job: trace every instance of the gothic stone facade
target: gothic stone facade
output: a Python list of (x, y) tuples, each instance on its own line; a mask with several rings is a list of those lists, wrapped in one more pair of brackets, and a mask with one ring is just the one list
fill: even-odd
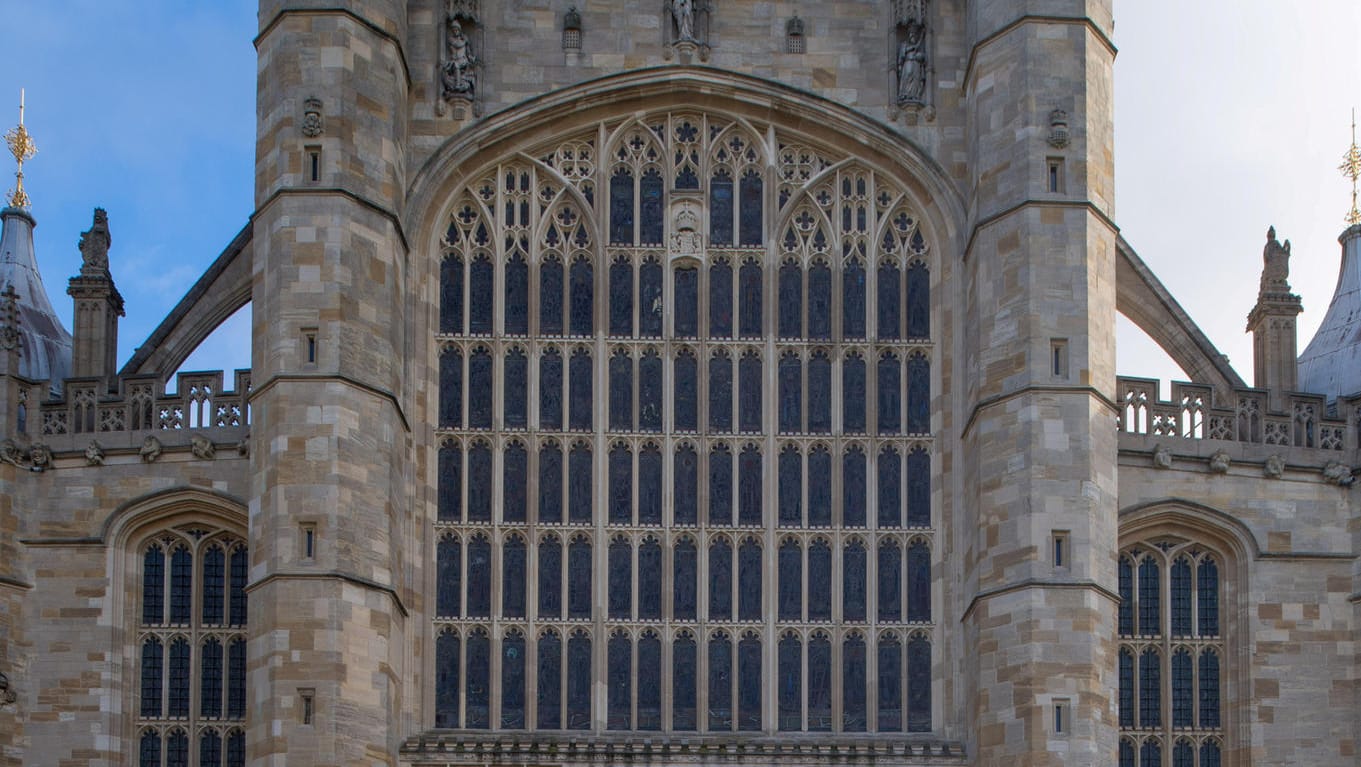
[[(621, 763), (1357, 765), (1361, 521), (1348, 467), (1358, 464), (1355, 403), (1244, 387), (1117, 234), (1113, 202), (1111, 2), (664, 0), (477, 1), (260, 2), (256, 215), (196, 288), (109, 386), (111, 370), (67, 381), (61, 400), (44, 401), (45, 384), (5, 374), (0, 486), (0, 765), (401, 765)], [(253, 310), (253, 366), (224, 391), (222, 375), (181, 376), (172, 395), (162, 383), (214, 325), (249, 300)], [(1197, 380), (1161, 401), (1155, 383), (1114, 376), (1114, 319), (1118, 309), (1149, 330)]]

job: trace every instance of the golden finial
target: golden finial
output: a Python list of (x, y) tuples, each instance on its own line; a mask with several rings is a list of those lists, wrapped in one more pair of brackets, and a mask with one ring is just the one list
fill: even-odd
[(1343, 163), (1338, 167), (1343, 175), (1352, 181), (1352, 206), (1346, 217), (1346, 222), (1351, 226), (1361, 224), (1361, 212), (1358, 208), (1358, 179), (1361, 179), (1361, 150), (1358, 146), (1356, 138), (1356, 129), (1355, 108), (1352, 112), (1352, 141), (1348, 151), (1344, 154)]
[(8, 198), (10, 206), (18, 208), (26, 208), (30, 206), (31, 202), (23, 187), (23, 164), (37, 153), (36, 145), (31, 136), (24, 125), (24, 92), (22, 88), (19, 109), (19, 124), (3, 135), (17, 164), (16, 174), (16, 187), (9, 193)]

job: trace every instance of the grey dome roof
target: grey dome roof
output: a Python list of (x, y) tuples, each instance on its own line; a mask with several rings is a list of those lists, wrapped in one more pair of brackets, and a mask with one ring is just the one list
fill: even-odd
[(51, 381), (53, 391), (60, 391), (63, 379), (70, 376), (72, 356), (72, 338), (52, 307), (36, 263), (33, 241), (34, 218), (26, 209), (7, 207), (0, 212), (0, 291), (10, 284), (18, 295), (19, 341), (19, 374), (30, 379)]
[(1301, 392), (1326, 395), (1329, 400), (1361, 392), (1361, 224), (1349, 227), (1339, 238), (1342, 248), (1342, 259), (1335, 293), (1318, 330), (1298, 360), (1298, 381)]

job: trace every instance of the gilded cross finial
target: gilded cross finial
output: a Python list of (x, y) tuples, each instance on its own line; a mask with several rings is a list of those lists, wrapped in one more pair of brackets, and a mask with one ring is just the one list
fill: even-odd
[(10, 206), (18, 208), (26, 208), (30, 206), (31, 202), (23, 187), (23, 164), (37, 153), (36, 145), (31, 136), (24, 125), (24, 92), (22, 88), (19, 109), (19, 124), (3, 135), (16, 162), (16, 187), (9, 192), (8, 199)]
[(1356, 129), (1355, 108), (1352, 112), (1352, 141), (1350, 147), (1344, 155), (1343, 162), (1339, 168), (1343, 175), (1352, 181), (1352, 206), (1346, 217), (1346, 222), (1353, 226), (1361, 223), (1361, 212), (1358, 208), (1358, 179), (1361, 179), (1361, 150), (1358, 146), (1356, 138)]

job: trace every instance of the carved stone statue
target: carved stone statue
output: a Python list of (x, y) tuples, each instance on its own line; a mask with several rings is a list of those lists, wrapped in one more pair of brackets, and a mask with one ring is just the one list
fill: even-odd
[(159, 440), (154, 436), (147, 436), (144, 440), (139, 452), (142, 460), (147, 463), (154, 463), (160, 456), (163, 449)]
[(1351, 467), (1335, 461), (1327, 464), (1323, 471), (1324, 480), (1342, 487), (1350, 486), (1355, 480)]
[(1153, 454), (1153, 467), (1160, 469), (1170, 469), (1173, 465), (1173, 456), (1172, 451), (1168, 447), (1161, 445), (1156, 445)]
[(205, 436), (198, 434), (191, 434), (191, 452), (197, 458), (203, 460), (213, 460), (215, 457), (215, 446), (213, 442)]
[(1274, 227), (1270, 227), (1267, 233), (1267, 242), (1264, 247), (1263, 256), (1264, 263), (1260, 284), (1260, 293), (1290, 293), (1290, 286), (1288, 282), (1289, 270), (1289, 262), (1291, 246), (1288, 239), (1283, 245), (1276, 238), (1276, 232)]
[(925, 39), (925, 29), (923, 25), (912, 25), (905, 28), (905, 35), (899, 46), (897, 60), (898, 89), (897, 97), (899, 104), (922, 104), (925, 88), (926, 66)]
[(1263, 472), (1264, 476), (1268, 478), (1278, 479), (1282, 477), (1286, 466), (1284, 458), (1279, 454), (1273, 454), (1264, 461)]
[(111, 244), (111, 240), (106, 211), (101, 208), (95, 208), (92, 227), (80, 235), (79, 248), (83, 261), (82, 273), (92, 270), (102, 272), (108, 269), (108, 254)]
[(31, 470), (39, 472), (43, 471), (51, 465), (52, 459), (52, 454), (50, 449), (46, 445), (36, 444), (30, 448), (30, 454)]
[(1208, 460), (1210, 472), (1216, 474), (1225, 474), (1230, 470), (1231, 460), (1227, 451), (1221, 449), (1215, 452)]
[(450, 15), (447, 29), (445, 59), (442, 69), (443, 94), (446, 99), (455, 98), (471, 99), (476, 90), (476, 76), (473, 70), (477, 62), (476, 57), (471, 49), (470, 42), (463, 30), (462, 25), (456, 17)]
[(96, 440), (92, 440), (86, 448), (84, 454), (88, 466), (100, 466), (104, 464), (105, 459), (105, 455), (101, 445)]
[(694, 9), (693, 0), (674, 0), (671, 7), (672, 16), (676, 25), (677, 42), (695, 41), (694, 30)]

